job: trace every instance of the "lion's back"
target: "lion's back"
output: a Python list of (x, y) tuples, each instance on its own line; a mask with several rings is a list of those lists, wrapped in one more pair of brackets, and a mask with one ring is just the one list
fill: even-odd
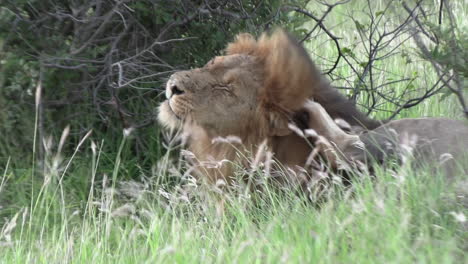
[(448, 175), (459, 174), (458, 168), (462, 168), (463, 173), (468, 174), (468, 126), (465, 121), (442, 118), (409, 118), (389, 122), (368, 133), (361, 135), (361, 139), (375, 151), (377, 155), (389, 150), (400, 155), (402, 151), (411, 151), (417, 164), (428, 164), (434, 167), (443, 167)]

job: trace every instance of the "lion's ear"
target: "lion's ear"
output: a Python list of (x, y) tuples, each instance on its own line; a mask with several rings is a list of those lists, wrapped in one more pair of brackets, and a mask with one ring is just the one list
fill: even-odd
[(270, 136), (285, 136), (291, 133), (291, 131), (288, 126), (288, 119), (283, 115), (277, 112), (269, 112), (268, 115), (268, 119), (269, 127), (268, 131)]

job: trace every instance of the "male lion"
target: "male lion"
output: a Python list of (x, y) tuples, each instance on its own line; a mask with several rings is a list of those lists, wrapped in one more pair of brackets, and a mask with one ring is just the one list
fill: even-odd
[[(306, 128), (308, 121), (307, 113), (304, 109), (305, 101), (312, 99), (321, 104), (331, 117), (343, 119), (351, 125), (369, 129), (377, 127), (381, 123), (370, 119), (358, 111), (354, 105), (343, 96), (324, 79), (311, 60), (304, 48), (283, 30), (276, 30), (272, 35), (264, 34), (258, 39), (248, 34), (239, 34), (234, 42), (227, 46), (226, 55), (215, 57), (203, 67), (187, 71), (181, 71), (172, 75), (166, 85), (166, 101), (160, 106), (158, 118), (163, 125), (172, 129), (181, 129), (188, 137), (188, 146), (198, 162), (229, 160), (219, 166), (201, 168), (212, 183), (220, 179), (230, 181), (233, 163), (248, 165), (244, 157), (248, 153), (256, 153), (262, 142), (266, 142), (278, 162), (291, 168), (303, 167), (312, 149), (305, 139), (292, 131), (288, 125), (292, 123), (301, 128)], [(231, 144), (219, 143), (214, 139), (233, 135), (241, 139)]]

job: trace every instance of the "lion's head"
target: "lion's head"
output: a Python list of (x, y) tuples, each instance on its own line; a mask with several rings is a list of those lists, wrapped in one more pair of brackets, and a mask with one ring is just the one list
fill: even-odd
[(169, 127), (173, 127), (192, 122), (202, 127), (213, 134), (220, 135), (237, 134), (243, 131), (248, 120), (253, 120), (257, 118), (257, 101), (258, 91), (261, 86), (263, 75), (255, 57), (241, 54), (216, 57), (203, 67), (195, 70), (178, 72), (172, 75), (166, 85), (166, 94), (167, 100), (161, 105), (160, 114), (160, 120)]
[[(240, 138), (245, 149), (255, 152), (255, 148), (266, 139), (280, 161), (293, 165), (301, 165), (306, 159), (310, 151), (310, 146), (290, 130), (288, 124), (295, 123), (298, 127), (307, 122), (308, 117), (304, 110), (304, 105), (307, 100), (312, 99), (320, 103), (333, 118), (341, 118), (353, 125), (371, 126), (375, 124), (363, 115), (345, 98), (323, 78), (309, 57), (304, 48), (287, 33), (278, 29), (272, 35), (264, 34), (257, 39), (248, 34), (239, 34), (235, 41), (227, 46), (225, 55), (216, 57), (201, 68), (178, 72), (172, 75), (166, 85), (166, 100), (159, 108), (159, 119), (162, 124), (171, 128), (181, 128), (189, 137), (190, 150), (196, 154), (199, 160), (212, 158), (216, 160), (225, 159), (233, 159), (237, 156), (231, 150), (211, 144), (214, 137), (234, 135)], [(293, 153), (285, 148), (294, 148)]]
[(257, 41), (251, 35), (243, 34), (237, 36), (237, 40), (229, 45), (225, 56), (218, 56), (207, 63), (204, 67), (188, 71), (177, 72), (171, 76), (166, 86), (166, 94), (167, 100), (161, 105), (159, 119), (165, 125), (172, 128), (189, 123), (193, 123), (203, 128), (210, 134), (220, 136), (234, 134), (242, 137), (245, 132), (251, 134), (253, 128), (261, 136), (284, 135), (291, 132), (286, 128), (295, 112), (299, 110), (305, 100), (313, 95), (313, 90), (307, 84), (319, 84), (322, 80), (315, 68), (302, 49), (283, 31), (278, 31), (270, 36), (264, 35)]

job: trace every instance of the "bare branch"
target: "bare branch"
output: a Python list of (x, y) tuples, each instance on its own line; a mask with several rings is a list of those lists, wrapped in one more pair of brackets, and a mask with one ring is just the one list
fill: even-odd
[(318, 18), (309, 12), (298, 7), (286, 6), (285, 8), (302, 14), (313, 19), (317, 24), (308, 32), (304, 38), (300, 40), (301, 43), (308, 39), (311, 35), (318, 27), (324, 31), (333, 41), (336, 47), (338, 55), (332, 67), (324, 72), (325, 74), (329, 74), (335, 70), (340, 60), (343, 55), (341, 51), (339, 40), (340, 38), (337, 37), (327, 29), (323, 23), (327, 15), (331, 12), (333, 8), (339, 5), (349, 2), (349, 0), (341, 1), (332, 4), (325, 4), (327, 7), (327, 9), (320, 18)]

